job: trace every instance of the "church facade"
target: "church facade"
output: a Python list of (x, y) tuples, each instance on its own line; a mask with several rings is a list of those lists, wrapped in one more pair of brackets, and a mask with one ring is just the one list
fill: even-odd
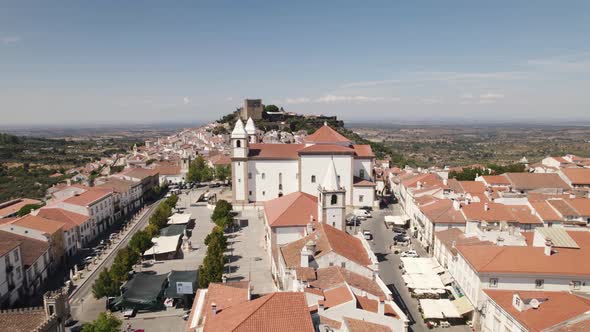
[(256, 128), (252, 119), (248, 119), (245, 127), (241, 120), (237, 121), (231, 135), (232, 153), (232, 185), (234, 203), (245, 204), (263, 202), (299, 191), (318, 196), (318, 191), (326, 181), (328, 176), (335, 176), (336, 182), (334, 188), (347, 206), (357, 207), (364, 206), (372, 206), (375, 199), (375, 184), (372, 177), (373, 162), (375, 158), (370, 146), (355, 144), (325, 124), (314, 133), (306, 137), (304, 144), (260, 144), (256, 132)]

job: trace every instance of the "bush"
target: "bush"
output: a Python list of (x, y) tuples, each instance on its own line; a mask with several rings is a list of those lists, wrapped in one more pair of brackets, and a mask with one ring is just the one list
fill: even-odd
[(104, 268), (100, 273), (94, 284), (92, 286), (92, 290), (93, 296), (97, 299), (104, 297), (109, 297), (118, 296), (120, 293), (120, 288), (121, 284), (120, 281), (114, 279), (111, 273), (108, 268)]
[(85, 325), (81, 332), (119, 332), (122, 324), (122, 321), (117, 318), (111, 314), (102, 312), (104, 313), (100, 313), (97, 319)]

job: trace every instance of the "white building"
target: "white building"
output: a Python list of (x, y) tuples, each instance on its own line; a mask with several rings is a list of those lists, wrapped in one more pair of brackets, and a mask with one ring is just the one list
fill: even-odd
[(232, 149), (232, 166), (233, 196), (236, 203), (244, 204), (262, 202), (298, 191), (314, 195), (318, 194), (318, 186), (325, 183), (325, 177), (331, 175), (326, 169), (333, 164), (339, 195), (346, 193), (345, 206), (373, 206), (375, 198), (374, 192), (375, 186), (372, 177), (374, 155), (369, 145), (357, 145), (325, 124), (314, 133), (306, 137), (305, 144), (257, 144), (258, 139), (253, 122), (249, 122), (246, 130), (241, 120), (238, 120), (231, 135)]

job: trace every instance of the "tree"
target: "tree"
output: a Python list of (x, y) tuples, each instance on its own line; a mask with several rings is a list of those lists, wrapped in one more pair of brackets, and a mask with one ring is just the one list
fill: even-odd
[(177, 203), (179, 199), (179, 197), (175, 194), (173, 195), (172, 195), (164, 201), (170, 208), (175, 208)]
[(128, 247), (118, 250), (117, 254), (111, 267), (111, 275), (114, 280), (119, 281), (124, 281), (128, 280), (128, 273), (132, 270), (133, 266), (138, 262), (140, 258), (138, 253)]
[(33, 210), (36, 210), (42, 207), (44, 205), (42, 204), (28, 204), (24, 206), (17, 212), (17, 215), (20, 217), (24, 216), (28, 214)]
[(148, 249), (153, 245), (151, 240), (152, 236), (145, 230), (141, 230), (133, 234), (128, 245), (131, 250), (133, 250), (141, 255)]
[(92, 286), (92, 290), (93, 296), (97, 299), (104, 297), (118, 296), (120, 293), (120, 283), (112, 277), (112, 273), (106, 268), (102, 270)]
[(222, 199), (217, 201), (216, 205), (212, 214), (211, 219), (215, 220), (221, 217), (223, 217), (230, 214), (233, 208), (232, 204), (227, 201)]
[(81, 332), (119, 332), (122, 324), (122, 321), (111, 314), (102, 312), (99, 315), (97, 319), (85, 325)]
[(210, 168), (203, 157), (199, 155), (189, 166), (189, 170), (187, 176), (187, 182), (199, 182), (210, 181), (212, 178), (212, 172)]
[(157, 225), (153, 224), (148, 224), (148, 225), (145, 230), (148, 235), (152, 238), (158, 235), (159, 233), (159, 229)]
[(264, 107), (264, 111), (267, 112), (275, 112), (279, 111), (279, 107), (276, 106), (276, 105), (270, 104), (272, 105), (267, 105)]
[(231, 170), (229, 165), (218, 165), (217, 167), (216, 165), (215, 172), (216, 178), (221, 181), (224, 181), (230, 178), (231, 174)]

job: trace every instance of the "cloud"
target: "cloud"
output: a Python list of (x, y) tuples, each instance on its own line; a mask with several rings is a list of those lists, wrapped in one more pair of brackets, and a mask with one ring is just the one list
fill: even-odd
[(186, 97), (183, 97), (183, 104), (186, 105), (190, 104), (191, 102), (191, 101), (188, 97), (184, 96)]
[(233, 101), (234, 98), (230, 96), (231, 97), (228, 97), (224, 100), (227, 102), (229, 102)]
[(442, 104), (443, 102), (443, 100), (436, 98), (424, 98), (420, 100), (420, 103), (425, 105), (429, 105)]
[(6, 36), (0, 35), (0, 43), (7, 45), (6, 44), (16, 43), (21, 41), (21, 38), (18, 36)]
[(312, 101), (308, 98), (304, 97), (300, 97), (296, 98), (289, 98), (285, 99), (284, 103), (287, 104), (303, 104), (311, 102)]
[(504, 94), (492, 92), (488, 92), (477, 95), (475, 95), (468, 93), (463, 94), (459, 97), (460, 99), (460, 104), (464, 105), (485, 104), (492, 104), (497, 102), (505, 98)]
[(560, 72), (567, 72), (590, 71), (590, 52), (582, 53), (564, 55), (560, 55), (551, 57), (527, 60), (526, 64), (541, 70)]
[(302, 97), (292, 98), (287, 98), (282, 102), (285, 104), (307, 104), (311, 103), (318, 104), (326, 104), (349, 103), (363, 103), (386, 102), (396, 102), (401, 99), (394, 97), (373, 97), (358, 95), (351, 96), (345, 95), (339, 95), (327, 94), (317, 98)]
[(405, 77), (400, 79), (391, 79), (367, 81), (350, 82), (341, 85), (340, 88), (363, 87), (371, 87), (385, 85), (404, 84), (422, 82), (443, 82), (450, 83), (454, 82), (459, 83), (486, 81), (495, 81), (516, 80), (525, 78), (527, 76), (526, 72), (518, 71), (479, 72), (429, 71), (431, 72), (413, 72), (405, 74)]

